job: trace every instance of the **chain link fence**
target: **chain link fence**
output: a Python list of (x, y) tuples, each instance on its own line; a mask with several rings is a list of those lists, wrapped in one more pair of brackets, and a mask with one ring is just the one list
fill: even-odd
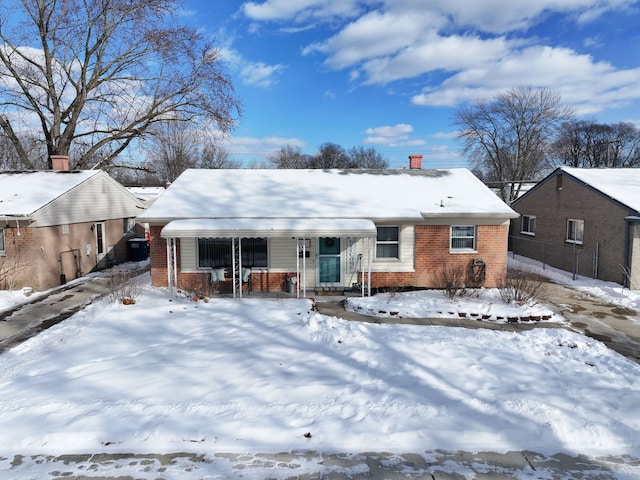
[(570, 272), (575, 280), (578, 275), (591, 278), (598, 278), (598, 253), (597, 249), (585, 249), (582, 245), (574, 244), (569, 245), (565, 244), (562, 245), (547, 243), (519, 236), (515, 236), (509, 235), (509, 250), (515, 255), (520, 255), (538, 261), (542, 264), (542, 268), (549, 266)]

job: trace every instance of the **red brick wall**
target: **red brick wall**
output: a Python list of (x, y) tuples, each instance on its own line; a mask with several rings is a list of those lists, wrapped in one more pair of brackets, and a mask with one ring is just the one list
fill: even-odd
[(166, 239), (159, 237), (163, 226), (151, 226), (149, 231), (150, 233), (150, 261), (151, 269), (152, 285), (160, 287), (164, 286), (168, 286), (167, 267), (167, 262)]
[(484, 286), (493, 287), (498, 286), (506, 274), (507, 262), (508, 225), (490, 226), (477, 226), (477, 253), (449, 253), (450, 231), (450, 226), (446, 225), (439, 226), (415, 226), (415, 272), (372, 272), (372, 279), (371, 283), (373, 288), (388, 287), (401, 287), (406, 286), (430, 288), (437, 286), (437, 274), (443, 265), (457, 265), (466, 270), (474, 259), (481, 258), (486, 264), (486, 277)]
[[(414, 287), (433, 288), (437, 286), (437, 272), (444, 265), (458, 265), (466, 270), (474, 259), (481, 258), (486, 264), (486, 276), (484, 287), (496, 287), (506, 274), (507, 260), (508, 225), (490, 226), (477, 226), (477, 253), (449, 253), (450, 228), (447, 224), (440, 226), (415, 226), (415, 272), (372, 272), (371, 283), (372, 288), (393, 287)], [(152, 284), (156, 286), (167, 286), (166, 240), (160, 237), (161, 227), (150, 227), (151, 249)], [(253, 273), (252, 278), (253, 290), (283, 291), (286, 273), (271, 273), (267, 274)], [(205, 291), (209, 284), (208, 273), (179, 273), (178, 284), (181, 289), (192, 291)], [(179, 240), (177, 253), (179, 257)]]

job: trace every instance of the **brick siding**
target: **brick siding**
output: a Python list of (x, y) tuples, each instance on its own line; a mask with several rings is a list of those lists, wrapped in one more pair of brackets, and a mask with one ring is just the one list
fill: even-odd
[[(477, 230), (477, 251), (473, 253), (449, 253), (450, 229), (449, 225), (437, 226), (415, 226), (415, 272), (371, 272), (371, 288), (402, 287), (437, 288), (437, 272), (444, 265), (456, 265), (466, 271), (473, 260), (481, 258), (486, 266), (485, 287), (494, 287), (500, 284), (506, 274), (507, 258), (508, 224), (494, 226), (478, 225)], [(157, 286), (168, 286), (166, 243), (160, 236), (161, 227), (150, 227), (152, 285)], [(252, 273), (253, 291), (281, 291), (286, 289), (285, 280), (286, 272), (269, 272), (268, 274)], [(189, 291), (205, 291), (210, 288), (209, 273), (178, 273), (178, 288)], [(177, 255), (180, 251), (178, 239)]]
[(535, 236), (521, 234), (521, 218), (515, 219), (511, 222), (510, 234), (514, 237), (511, 248), (515, 253), (542, 261), (542, 244), (531, 241), (546, 243), (544, 251), (544, 262), (554, 267), (571, 272), (574, 267), (573, 243), (566, 242), (567, 219), (584, 220), (584, 230), (583, 243), (575, 247), (582, 252), (578, 258), (579, 275), (592, 276), (593, 272), (592, 254), (598, 247), (598, 256), (597, 275), (599, 279), (620, 283), (624, 283), (624, 275), (621, 267), (624, 263), (626, 226), (624, 218), (632, 212), (617, 203), (566, 175), (563, 175), (562, 188), (557, 188), (555, 176), (540, 184), (536, 189), (513, 205), (513, 209), (522, 215), (536, 215)]

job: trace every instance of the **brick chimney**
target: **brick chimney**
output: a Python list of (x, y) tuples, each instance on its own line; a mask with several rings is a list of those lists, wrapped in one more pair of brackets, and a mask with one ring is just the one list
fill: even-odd
[(421, 169), (422, 167), (422, 161), (423, 155), (411, 155), (408, 157), (410, 161), (410, 169)]
[(65, 155), (50, 155), (51, 162), (53, 170), (66, 171), (70, 171), (69, 162), (69, 156)]

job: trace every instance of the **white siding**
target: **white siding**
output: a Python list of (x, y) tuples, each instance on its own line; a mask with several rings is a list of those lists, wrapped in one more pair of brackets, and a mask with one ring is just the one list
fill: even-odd
[[(386, 260), (388, 259), (379, 260), (375, 259), (375, 239), (371, 239), (371, 248), (372, 260), (371, 267), (372, 271), (381, 272), (410, 272), (414, 271), (415, 265), (414, 259), (415, 247), (415, 229), (413, 225), (400, 226), (399, 248), (400, 254), (400, 260)], [(365, 246), (363, 258), (364, 263), (368, 261), (367, 256), (366, 240), (361, 240)]]
[[(374, 259), (371, 264), (372, 271), (385, 272), (414, 272), (415, 226), (400, 226), (400, 259), (379, 261)], [(271, 238), (269, 242), (269, 272), (296, 272), (296, 239), (290, 238)], [(197, 239), (183, 238), (180, 243), (181, 271), (186, 272), (197, 272)], [(362, 260), (356, 263), (357, 271), (367, 270), (368, 252), (367, 242), (370, 244), (372, 257), (375, 257), (375, 240), (358, 239), (354, 246), (354, 255), (362, 255)], [(306, 260), (306, 285), (309, 289), (316, 285), (316, 253), (317, 239), (312, 237), (309, 256)], [(342, 245), (343, 285), (349, 287), (358, 277), (355, 273), (350, 271), (348, 266), (347, 243), (346, 239), (342, 239)], [(303, 262), (301, 257), (299, 266), (302, 270)]]
[(47, 226), (109, 220), (121, 218), (136, 217), (144, 211), (143, 204), (122, 186), (109, 177), (106, 173), (100, 172), (37, 211), (34, 215), (38, 227)]
[[(287, 272), (296, 270), (296, 239), (290, 238), (274, 238), (270, 240), (269, 261), (270, 271)], [(315, 239), (311, 239), (310, 257), (306, 259), (307, 267), (308, 269), (315, 257)]]
[(180, 241), (180, 255), (181, 263), (180, 267), (181, 271), (186, 272), (198, 272), (197, 259), (197, 239), (193, 238), (182, 238)]

